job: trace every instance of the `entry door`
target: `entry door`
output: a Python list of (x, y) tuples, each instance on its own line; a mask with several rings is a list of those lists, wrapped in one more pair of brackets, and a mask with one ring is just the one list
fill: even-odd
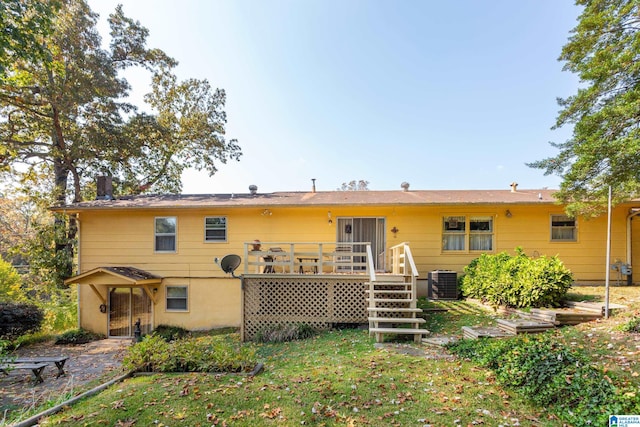
[[(385, 266), (385, 260), (384, 253), (386, 245), (385, 236), (385, 218), (372, 218), (354, 217), (352, 218), (338, 218), (337, 241), (350, 243), (357, 242), (370, 242), (372, 250), (374, 267), (377, 271), (384, 270)], [(366, 246), (364, 245), (354, 245), (354, 252), (366, 252)], [(359, 257), (363, 259), (354, 258), (354, 262), (365, 262), (364, 257)]]
[(109, 294), (109, 326), (108, 328), (110, 337), (133, 337), (135, 329), (135, 323), (140, 320), (141, 333), (145, 334), (151, 332), (151, 301), (142, 288), (133, 288), (124, 287), (120, 288), (111, 288)]

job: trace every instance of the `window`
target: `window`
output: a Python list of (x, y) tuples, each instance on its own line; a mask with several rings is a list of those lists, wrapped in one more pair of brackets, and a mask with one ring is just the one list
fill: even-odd
[(177, 221), (175, 217), (157, 217), (155, 220), (155, 252), (176, 252), (176, 229)]
[(205, 217), (205, 242), (226, 242), (227, 236), (226, 217)]
[(447, 216), (443, 218), (443, 251), (467, 251), (467, 242), (469, 251), (493, 251), (493, 218), (489, 216), (485, 216), (469, 217), (468, 222), (466, 216)]
[(443, 250), (454, 251), (465, 251), (466, 229), (466, 216), (449, 216), (443, 218)]
[(469, 245), (471, 251), (491, 251), (493, 248), (493, 221), (491, 217), (471, 217), (469, 225), (470, 233), (470, 241)]
[(551, 241), (577, 241), (577, 233), (576, 220), (565, 215), (551, 215)]
[(166, 309), (173, 311), (187, 311), (188, 306), (187, 303), (187, 286), (167, 286), (166, 291)]

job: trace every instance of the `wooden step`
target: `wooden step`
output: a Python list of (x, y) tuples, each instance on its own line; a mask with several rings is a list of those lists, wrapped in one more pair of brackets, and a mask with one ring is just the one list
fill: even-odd
[(399, 280), (377, 280), (375, 281), (369, 281), (365, 283), (370, 284), (379, 284), (383, 285), (387, 284), (392, 285), (409, 285), (412, 283)]
[[(605, 307), (602, 302), (583, 302), (565, 301), (563, 306), (576, 309), (583, 311), (588, 311), (594, 313), (599, 313), (604, 315)], [(610, 303), (609, 308), (610, 311), (614, 310), (623, 309), (627, 308), (627, 306), (618, 304)]]
[[(407, 295), (411, 295), (413, 291), (407, 290), (390, 290), (384, 289), (386, 290), (373, 290), (374, 295), (375, 294), (394, 294)], [(365, 292), (369, 293), (371, 292), (368, 288)]]
[(371, 307), (367, 307), (367, 311), (372, 312), (383, 312), (390, 313), (388, 312), (409, 313), (422, 313), (423, 310), (419, 308), (393, 308)]
[(391, 328), (369, 327), (369, 335), (371, 336), (375, 335), (376, 342), (380, 343), (384, 341), (383, 337), (384, 334), (405, 335), (414, 335), (414, 342), (421, 343), (424, 335), (431, 333), (427, 329), (413, 328)]
[(396, 275), (381, 274), (377, 275), (378, 280), (374, 281), (376, 282), (380, 281), (381, 282), (385, 281), (398, 282), (404, 282), (405, 280), (405, 276), (401, 275)]
[(402, 334), (428, 334), (431, 332), (425, 329), (415, 328), (383, 328), (377, 327), (379, 328), (369, 328), (369, 332), (374, 333), (380, 333), (385, 334), (383, 333)]
[(385, 323), (426, 323), (426, 320), (423, 318), (399, 318), (373, 317), (369, 317), (368, 320), (371, 324), (372, 322)]
[(514, 335), (501, 329), (496, 327), (475, 327), (463, 326), (462, 329), (463, 333), (463, 337), (467, 339), (490, 338), (500, 338)]
[(546, 322), (532, 321), (521, 319), (512, 319), (508, 320), (504, 319), (496, 319), (499, 328), (514, 335), (525, 333), (540, 333), (555, 328), (554, 324)]
[(411, 283), (401, 282), (367, 282), (366, 284), (369, 286), (381, 286), (400, 287), (404, 287), (411, 286)]
[[(374, 298), (373, 301), (377, 303), (396, 302), (404, 303), (408, 303), (412, 302), (412, 299), (402, 298)], [(366, 299), (369, 303), (371, 300), (370, 298), (366, 298)]]

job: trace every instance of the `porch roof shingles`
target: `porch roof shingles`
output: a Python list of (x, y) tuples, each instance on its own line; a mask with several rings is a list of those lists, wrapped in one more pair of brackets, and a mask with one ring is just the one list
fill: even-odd
[(140, 281), (154, 279), (160, 279), (160, 277), (146, 271), (133, 267), (128, 267), (119, 266), (115, 267), (100, 267), (103, 269), (128, 278), (136, 281)]
[(54, 207), (53, 211), (69, 211), (115, 209), (153, 209), (181, 208), (244, 207), (284, 206), (291, 207), (302, 206), (379, 205), (435, 205), (470, 204), (556, 204), (556, 199), (552, 196), (556, 190), (543, 189), (535, 190), (513, 191), (507, 190), (429, 190), (395, 191), (346, 191), (290, 192), (259, 193), (254, 195), (246, 193), (242, 194), (152, 195), (125, 196), (112, 200), (95, 200)]
[(101, 273), (105, 273), (124, 280), (125, 282), (136, 285), (154, 283), (159, 283), (162, 281), (162, 277), (153, 274), (137, 268), (128, 266), (101, 266), (69, 278), (65, 280), (65, 283), (77, 283), (89, 280), (93, 276)]

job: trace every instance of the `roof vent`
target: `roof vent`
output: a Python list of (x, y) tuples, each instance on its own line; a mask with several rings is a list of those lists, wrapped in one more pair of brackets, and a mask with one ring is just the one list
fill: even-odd
[(258, 187), (255, 185), (250, 185), (249, 188), (250, 194), (255, 196), (257, 193)]
[(409, 190), (409, 188), (410, 184), (407, 182), (402, 182), (401, 185), (401, 187), (405, 192)]
[(316, 185), (315, 183), (316, 179), (314, 178), (311, 179), (312, 183), (312, 192), (315, 193), (316, 193)]
[(518, 183), (514, 182), (513, 181), (510, 185), (511, 189), (511, 192), (515, 193), (517, 190)]

